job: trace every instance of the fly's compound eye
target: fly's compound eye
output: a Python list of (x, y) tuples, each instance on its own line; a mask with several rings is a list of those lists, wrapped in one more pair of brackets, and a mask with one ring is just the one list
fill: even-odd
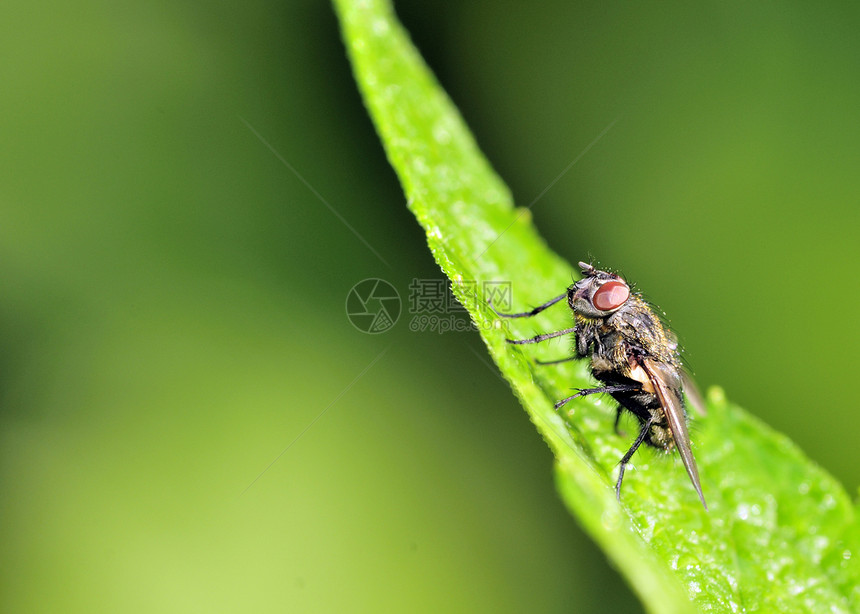
[(619, 281), (610, 281), (603, 284), (600, 288), (596, 290), (592, 298), (592, 303), (594, 307), (602, 311), (612, 311), (618, 308), (626, 302), (630, 295), (629, 287), (623, 282)]

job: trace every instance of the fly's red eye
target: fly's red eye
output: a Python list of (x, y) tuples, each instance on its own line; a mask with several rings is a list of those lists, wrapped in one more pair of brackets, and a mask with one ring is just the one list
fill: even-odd
[(624, 282), (618, 281), (611, 281), (603, 284), (594, 294), (592, 301), (593, 305), (598, 309), (602, 311), (610, 311), (618, 308), (629, 298), (630, 292), (628, 287)]

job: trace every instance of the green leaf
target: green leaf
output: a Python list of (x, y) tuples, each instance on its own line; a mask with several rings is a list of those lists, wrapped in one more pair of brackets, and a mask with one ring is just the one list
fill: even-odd
[(625, 481), (620, 505), (612, 491), (617, 464), (632, 439), (613, 433), (614, 408), (592, 397), (575, 400), (564, 416), (553, 410), (553, 402), (592, 382), (582, 362), (540, 367), (534, 360), (566, 356), (565, 344), (542, 344), (521, 349), (505, 344), (505, 337), (522, 337), (572, 326), (572, 317), (563, 302), (529, 321), (501, 322), (486, 305), (485, 282), (511, 282), (517, 311), (541, 303), (563, 292), (577, 272), (544, 244), (532, 224), (527, 210), (514, 208), (510, 192), (490, 167), (453, 104), (435, 80), (394, 15), (390, 4), (382, 0), (335, 0), (345, 42), (361, 92), (390, 161), (402, 183), (409, 207), (425, 230), (432, 254), (451, 281), (454, 293), (470, 313), (490, 353), (556, 457), (557, 487), (569, 509), (625, 576), (650, 612), (852, 612), (860, 610), (860, 536), (855, 508), (842, 486), (803, 455), (790, 441), (726, 400), (719, 388), (708, 392), (708, 416), (693, 418), (693, 445), (710, 511), (703, 510), (678, 458), (651, 450), (638, 451)]

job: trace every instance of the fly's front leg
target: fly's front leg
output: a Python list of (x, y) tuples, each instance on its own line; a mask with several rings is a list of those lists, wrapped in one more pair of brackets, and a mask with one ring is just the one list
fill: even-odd
[(508, 314), (499, 313), (492, 305), (492, 300), (487, 301), (489, 306), (497, 316), (505, 318), (514, 318), (531, 317), (540, 313), (566, 297), (569, 293), (565, 292), (565, 293), (548, 301), (545, 303), (529, 311), (520, 313)]
[[(540, 313), (568, 296), (568, 292), (553, 298), (545, 303), (536, 307), (529, 311), (520, 313), (508, 314), (499, 313), (492, 305), (492, 301), (487, 301), (490, 307), (497, 316), (505, 318), (516, 318), (531, 317)], [(526, 339), (505, 339), (508, 343), (517, 345), (538, 343), (545, 340), (565, 335), (575, 331), (575, 327), (559, 331), (538, 335), (534, 337)]]

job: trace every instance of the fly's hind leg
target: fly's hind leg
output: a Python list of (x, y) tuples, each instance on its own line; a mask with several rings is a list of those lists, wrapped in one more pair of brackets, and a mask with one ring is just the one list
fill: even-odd
[(625, 436), (624, 432), (619, 430), (619, 426), (622, 414), (624, 408), (619, 405), (616, 409), (616, 417), (614, 423), (614, 430), (615, 434), (621, 437)]
[(653, 424), (654, 420), (653, 417), (649, 417), (642, 425), (640, 432), (630, 449), (627, 452), (622, 458), (620, 462), (620, 466), (619, 475), (615, 486), (617, 500), (620, 502), (620, 491), (626, 466), (633, 454), (634, 454), (644, 441)]

